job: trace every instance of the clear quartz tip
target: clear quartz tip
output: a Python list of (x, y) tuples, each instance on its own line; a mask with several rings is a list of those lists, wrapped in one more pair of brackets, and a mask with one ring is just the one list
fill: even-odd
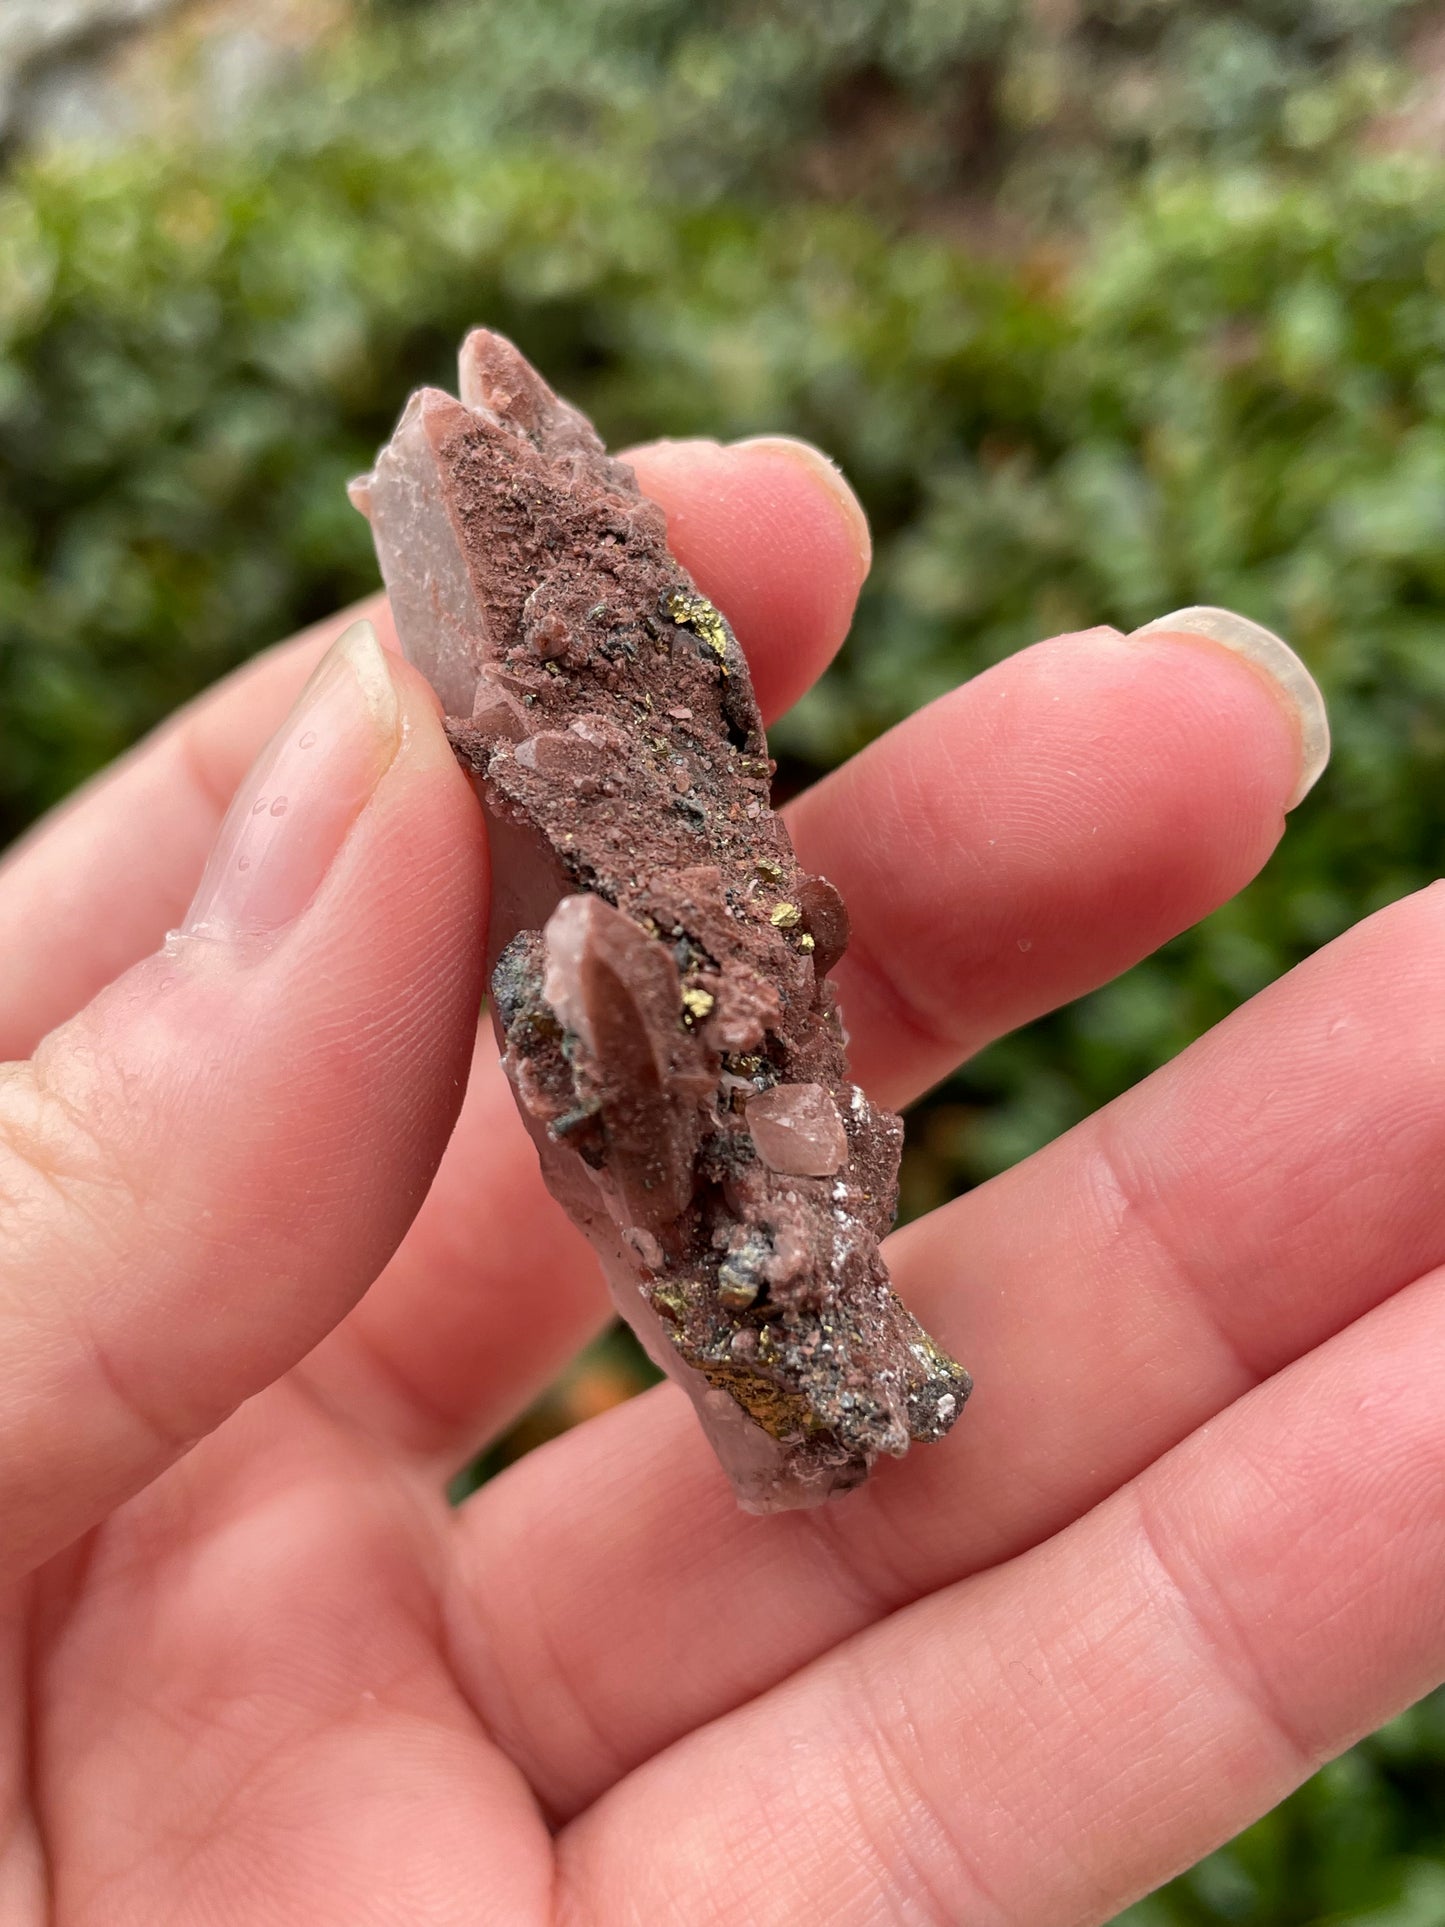
[(1304, 662), (1280, 636), (1250, 619), (1223, 608), (1202, 605), (1183, 608), (1149, 622), (1131, 633), (1135, 638), (1164, 632), (1206, 637), (1243, 658), (1268, 679), (1295, 719), (1300, 737), (1300, 766), (1298, 778), (1285, 806), (1287, 812), (1297, 806), (1316, 784), (1328, 764), (1331, 748), (1329, 722), (1323, 694)]

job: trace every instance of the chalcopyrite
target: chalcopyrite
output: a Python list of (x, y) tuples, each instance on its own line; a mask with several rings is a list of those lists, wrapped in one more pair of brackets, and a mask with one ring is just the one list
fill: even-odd
[(476, 777), (492, 849), (491, 1004), (506, 1069), (551, 1191), (597, 1247), (618, 1306), (657, 1363), (687, 1390), (745, 1509), (811, 1506), (864, 1480), (877, 1458), (944, 1435), (958, 1415), (971, 1384), (893, 1295), (878, 1248), (895, 1212), (901, 1125), (852, 1083), (828, 972), (845, 950), (849, 922), (836, 889), (801, 870), (769, 799), (772, 770), (747, 665), (729, 626), (667, 551), (665, 519), (574, 407), (557, 398), (510, 342), (480, 329), (461, 348), (460, 398), (421, 389), (352, 499), (369, 517), (402, 644), (441, 697), (456, 754)]

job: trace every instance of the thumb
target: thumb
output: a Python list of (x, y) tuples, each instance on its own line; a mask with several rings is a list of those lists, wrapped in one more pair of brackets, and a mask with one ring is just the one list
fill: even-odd
[(0, 1068), (0, 1577), (14, 1577), (68, 1543), (306, 1353), (362, 1294), (399, 1242), (428, 1187), (462, 1095), (481, 993), (486, 873), (482, 821), (424, 684), (359, 622), (332, 649), (235, 797), (184, 928), (43, 1041), (29, 1062)]

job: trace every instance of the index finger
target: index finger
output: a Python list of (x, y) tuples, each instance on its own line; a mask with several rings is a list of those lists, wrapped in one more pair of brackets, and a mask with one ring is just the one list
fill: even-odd
[[(0, 867), (0, 1060), (28, 1055), (36, 1041), (157, 944), (184, 912), (231, 794), (326, 648), (353, 619), (369, 617), (386, 647), (398, 646), (384, 598), (377, 595), (269, 651), (190, 705), (31, 832)], [(765, 719), (772, 720), (820, 675), (844, 639), (869, 559), (866, 519), (848, 484), (820, 452), (788, 438), (765, 438), (728, 446), (702, 441), (656, 443), (628, 452), (642, 487), (667, 513), (670, 544), (705, 594), (727, 614), (748, 657)]]

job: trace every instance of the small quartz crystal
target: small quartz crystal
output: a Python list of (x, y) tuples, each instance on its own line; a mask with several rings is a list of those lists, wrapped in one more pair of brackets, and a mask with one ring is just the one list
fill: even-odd
[(968, 1375), (926, 1335), (892, 1292), (878, 1247), (895, 1209), (901, 1124), (852, 1085), (829, 973), (848, 943), (847, 911), (832, 884), (802, 871), (769, 798), (771, 767), (746, 662), (728, 624), (667, 550), (665, 519), (577, 411), (559, 399), (508, 341), (479, 329), (462, 346), (459, 400), (431, 388), (414, 394), (372, 474), (353, 484), (352, 499), (369, 518), (403, 648), (437, 690), (457, 755), (474, 776), (487, 816), (494, 882), (488, 942), (492, 1013), (508, 1075), (552, 1192), (596, 1246), (619, 1307), (656, 1361), (689, 1393), (745, 1508), (760, 1511), (811, 1505), (861, 1482), (877, 1459), (947, 1432), (969, 1391)]
[(746, 1106), (746, 1120), (757, 1156), (772, 1171), (794, 1176), (828, 1177), (842, 1169), (848, 1161), (849, 1147), (837, 1106), (828, 1090), (820, 1084), (781, 1083), (751, 1097)]

